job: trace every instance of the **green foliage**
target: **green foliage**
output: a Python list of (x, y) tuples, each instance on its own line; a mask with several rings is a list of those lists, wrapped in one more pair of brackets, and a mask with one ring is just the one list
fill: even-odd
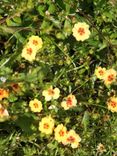
[[(99, 156), (116, 156), (117, 152), (117, 114), (109, 111), (107, 107), (106, 102), (109, 97), (114, 95), (117, 96), (117, 82), (109, 87), (106, 87), (103, 82), (97, 79), (94, 74), (95, 68), (98, 66), (117, 69), (117, 0), (65, 0), (3, 0), (0, 3), (1, 8), (0, 9), (0, 88), (8, 89), (10, 94), (8, 98), (0, 101), (8, 110), (10, 115), (10, 119), (0, 124), (0, 156), (49, 156)], [(65, 146), (54, 140), (54, 136), (46, 136), (40, 133), (38, 129), (38, 125), (41, 118), (50, 114), (55, 117), (56, 123), (57, 124), (63, 123), (69, 129), (74, 129), (80, 136), (82, 140), (79, 148), (73, 149), (69, 146)], [(31, 35), (36, 35), (41, 37), (43, 41), (43, 45), (42, 49), (38, 51), (35, 62), (29, 62), (21, 57), (22, 50)], [(77, 41), (72, 34), (72, 28), (76, 22), (85, 22), (89, 25), (91, 33), (90, 38), (83, 42)], [(60, 88), (61, 94), (60, 99), (49, 102), (44, 101), (44, 97), (42, 95), (42, 91), (50, 85)], [(66, 111), (61, 108), (60, 104), (63, 98), (71, 93), (74, 94), (78, 101), (77, 107)], [(41, 113), (37, 114), (31, 111), (29, 107), (29, 101), (37, 97), (42, 102), (44, 110)], [(106, 150), (104, 153), (97, 153), (97, 146), (100, 142), (105, 146)], [(12, 83), (19, 84), (21, 90), (15, 91), (12, 88)], [(56, 106), (57, 108), (51, 110), (47, 109), (52, 105)]]

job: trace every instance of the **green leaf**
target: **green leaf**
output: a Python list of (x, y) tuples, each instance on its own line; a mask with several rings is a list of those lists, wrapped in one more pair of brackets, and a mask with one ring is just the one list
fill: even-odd
[(41, 16), (45, 16), (45, 12), (46, 8), (44, 5), (40, 5), (37, 9), (37, 10)]
[(61, 9), (65, 10), (65, 3), (64, 5), (63, 0), (55, 0), (55, 2)]
[(53, 150), (58, 146), (57, 142), (55, 143), (51, 143), (47, 144), (47, 147), (52, 150)]
[(61, 24), (59, 20), (54, 18), (52, 16), (48, 19), (53, 23), (54, 27), (55, 25), (57, 28), (61, 28)]
[(22, 43), (24, 43), (25, 39), (21, 34), (22, 33), (16, 32), (15, 31), (14, 35), (17, 39), (18, 40)]
[(99, 49), (96, 51), (101, 51), (102, 49), (106, 48), (108, 43), (104, 42), (99, 44)]
[(89, 112), (87, 111), (85, 111), (82, 121), (82, 124), (84, 128), (84, 131), (86, 131), (88, 127), (89, 123)]
[(16, 23), (21, 24), (21, 18), (17, 16), (13, 18), (13, 21)]
[(8, 27), (4, 25), (5, 26), (0, 25), (0, 31), (3, 33), (13, 34), (16, 30), (15, 28)]
[(16, 121), (16, 125), (20, 127), (25, 134), (29, 134), (29, 135), (33, 133), (32, 128), (31, 130), (31, 126), (32, 124), (34, 119), (33, 118), (33, 117), (26, 114), (21, 115), (23, 116), (19, 116), (19, 117)]
[(51, 14), (55, 12), (56, 10), (56, 9), (54, 4), (51, 4), (48, 9), (49, 13)]
[[(17, 18), (15, 19), (16, 21), (12, 20), (14, 19), (9, 19), (9, 18), (6, 20), (7, 26), (20, 26), (22, 24), (20, 23), (19, 22), (20, 22)], [(18, 20), (18, 23), (17, 22)]]
[(68, 20), (65, 20), (64, 26), (64, 30), (63, 30), (66, 36), (69, 36), (71, 34), (72, 30), (72, 28), (71, 21), (67, 19)]
[(65, 39), (65, 35), (61, 32), (58, 32), (56, 35), (57, 38), (60, 39), (64, 40)]
[(41, 33), (49, 33), (52, 29), (52, 24), (48, 21), (44, 20), (41, 25), (41, 31), (42, 29)]
[(13, 94), (10, 94), (9, 99), (8, 97), (9, 102), (13, 102), (17, 101), (18, 98)]

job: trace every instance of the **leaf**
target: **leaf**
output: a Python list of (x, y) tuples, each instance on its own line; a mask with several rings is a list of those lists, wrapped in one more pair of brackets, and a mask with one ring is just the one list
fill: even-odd
[(64, 5), (63, 0), (55, 0), (55, 2), (61, 9), (65, 10), (65, 3)]
[(40, 5), (37, 9), (37, 10), (41, 16), (45, 16), (45, 13), (46, 7), (42, 5)]
[(0, 25), (0, 32), (4, 33), (8, 33), (9, 35), (9, 33), (13, 34), (16, 30), (15, 28), (8, 27), (4, 25), (5, 26)]
[(70, 4), (66, 4), (66, 13), (69, 14), (70, 10)]
[(56, 19), (51, 16), (49, 19), (53, 24), (55, 26), (58, 28), (61, 28), (61, 24), (59, 20)]
[(52, 29), (52, 24), (48, 21), (44, 20), (41, 25), (41, 31), (42, 35), (44, 33), (49, 33)]
[(17, 101), (18, 98), (13, 94), (10, 94), (9, 99), (8, 97), (9, 102), (13, 102)]
[(21, 24), (21, 18), (17, 16), (13, 18), (13, 21), (16, 23)]
[(84, 131), (86, 131), (88, 127), (89, 123), (89, 112), (87, 111), (85, 111), (82, 121), (82, 124), (84, 128)]
[(107, 43), (105, 41), (104, 43), (100, 43), (99, 45), (99, 49), (96, 51), (100, 51), (107, 47)]
[(15, 31), (14, 35), (17, 39), (18, 40), (22, 43), (24, 43), (25, 39), (20, 33), (16, 32)]
[(20, 22), (19, 24), (19, 20), (17, 24), (17, 20), (15, 21), (12, 19), (7, 18), (9, 19), (6, 20), (7, 26), (20, 26), (21, 24)]
[(58, 32), (56, 35), (57, 38), (60, 39), (64, 40), (65, 39), (65, 35), (61, 32)]
[(33, 130), (31, 128), (32, 123), (34, 119), (33, 118), (32, 116), (29, 116), (25, 114), (22, 115), (24, 116), (19, 116), (19, 117), (16, 121), (16, 125), (20, 127), (22, 130), (22, 132), (23, 130), (25, 134), (29, 134), (29, 135), (33, 133)]
[(51, 14), (55, 12), (56, 10), (56, 9), (54, 4), (51, 4), (48, 9), (49, 13)]
[(64, 26), (64, 30), (63, 30), (66, 36), (69, 36), (71, 34), (72, 30), (72, 28), (71, 21), (67, 19), (68, 20), (65, 20)]
[(46, 145), (48, 146), (47, 147), (52, 150), (53, 150), (58, 146), (56, 144), (50, 143)]

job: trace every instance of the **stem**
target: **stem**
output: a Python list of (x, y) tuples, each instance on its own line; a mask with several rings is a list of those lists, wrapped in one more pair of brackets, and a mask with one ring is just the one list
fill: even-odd
[(91, 105), (103, 108), (108, 110), (108, 108), (101, 105), (91, 104), (85, 104), (89, 106)]
[(75, 63), (73, 61), (70, 56), (66, 53), (64, 53), (62, 49), (54, 42), (53, 42), (56, 47), (65, 55), (69, 58), (74, 66), (75, 67), (76, 67)]
[(39, 148), (40, 148), (40, 146), (34, 142), (30, 141), (27, 141), (30, 143), (34, 145)]
[(68, 72), (69, 72), (80, 69), (86, 65), (84, 64), (78, 67), (76, 67), (67, 71)]
[(8, 58), (0, 67), (1, 68), (6, 64), (8, 63), (11, 58)]
[(63, 69), (59, 75), (54, 81), (55, 85), (57, 82), (63, 74), (65, 71), (65, 69)]
[(73, 93), (78, 89), (80, 88), (88, 82), (90, 80), (85, 81), (82, 85), (81, 85), (74, 89), (72, 92)]

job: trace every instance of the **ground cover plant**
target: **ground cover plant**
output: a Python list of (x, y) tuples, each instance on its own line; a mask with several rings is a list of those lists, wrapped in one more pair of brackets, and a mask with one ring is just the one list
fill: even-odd
[(0, 156), (88, 156), (117, 156), (117, 1), (115, 0), (54, 0), (0, 0), (0, 9)]

